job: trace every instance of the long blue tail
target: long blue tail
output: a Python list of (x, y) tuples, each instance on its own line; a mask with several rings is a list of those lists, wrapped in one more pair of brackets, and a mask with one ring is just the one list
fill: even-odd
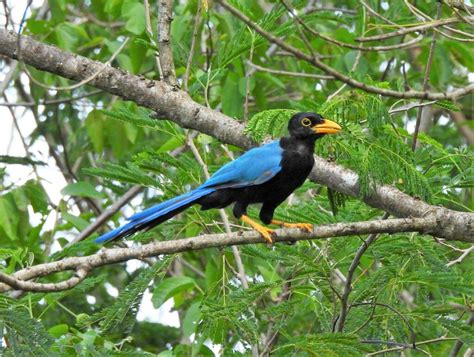
[(171, 218), (193, 204), (199, 199), (215, 191), (213, 188), (197, 188), (197, 189), (156, 205), (147, 209), (128, 218), (130, 222), (97, 238), (94, 242), (98, 243), (102, 243), (117, 239), (123, 238), (131, 235), (138, 231), (149, 229)]

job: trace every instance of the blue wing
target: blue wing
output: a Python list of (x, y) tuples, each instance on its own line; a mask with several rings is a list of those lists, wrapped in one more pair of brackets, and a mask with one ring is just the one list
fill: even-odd
[(283, 149), (281, 148), (279, 140), (278, 140), (250, 150), (235, 160), (225, 165), (213, 174), (200, 188), (235, 188), (262, 184), (268, 181), (281, 171), (281, 164)]
[(132, 216), (128, 219), (129, 223), (99, 237), (95, 241), (101, 243), (120, 238), (129, 236), (140, 230), (147, 229), (161, 223), (160, 218), (172, 214), (176, 214), (201, 198), (219, 189), (228, 188), (237, 188), (262, 184), (268, 181), (281, 171), (282, 149), (279, 141), (275, 141), (260, 147), (255, 148), (247, 152), (234, 161), (227, 164), (212, 175), (205, 183), (194, 190), (169, 200), (156, 205)]
[(182, 205), (190, 202), (222, 188), (236, 188), (261, 184), (273, 178), (281, 169), (282, 149), (278, 140), (270, 143), (250, 150), (245, 153), (235, 160), (225, 165), (217, 171), (203, 184), (191, 192), (182, 195), (149, 208), (128, 218), (129, 221), (136, 222), (144, 220), (151, 220), (157, 218), (157, 215), (163, 215)]

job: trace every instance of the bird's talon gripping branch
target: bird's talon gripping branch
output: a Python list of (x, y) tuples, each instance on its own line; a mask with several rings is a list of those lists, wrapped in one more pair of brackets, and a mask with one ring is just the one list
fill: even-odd
[(272, 236), (276, 233), (273, 230), (263, 226), (249, 218), (248, 216), (244, 215), (242, 215), (241, 220), (242, 218), (242, 221), (248, 224), (260, 234), (269, 244), (273, 244), (273, 240)]
[(278, 225), (285, 228), (295, 228), (308, 232), (312, 232), (313, 230), (313, 225), (310, 223), (289, 223), (277, 220), (272, 220), (271, 224)]

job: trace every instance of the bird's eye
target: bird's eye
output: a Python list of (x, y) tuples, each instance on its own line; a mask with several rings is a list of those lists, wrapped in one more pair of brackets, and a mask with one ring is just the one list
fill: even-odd
[(303, 118), (301, 122), (302, 125), (305, 126), (311, 126), (312, 122), (309, 118)]

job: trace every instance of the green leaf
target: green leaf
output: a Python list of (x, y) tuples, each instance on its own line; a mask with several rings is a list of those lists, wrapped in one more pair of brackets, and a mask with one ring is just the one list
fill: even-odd
[(138, 113), (136, 113), (124, 108), (112, 111), (106, 110), (99, 111), (106, 116), (139, 126), (143, 127), (156, 128), (159, 122), (153, 119), (148, 116), (146, 112), (142, 111)]
[(461, 110), (456, 104), (450, 101), (444, 100), (440, 100), (442, 101), (438, 101), (434, 104), (437, 106), (451, 111), (458, 112)]
[(297, 113), (297, 110), (287, 109), (274, 109), (263, 111), (254, 115), (249, 121), (244, 132), (250, 135), (255, 142), (260, 142), (264, 139), (266, 135), (277, 136), (281, 136), (281, 135), (287, 124), (291, 116)]
[(88, 115), (85, 121), (86, 128), (90, 139), (91, 139), (93, 145), (96, 152), (101, 153), (104, 148), (104, 143), (105, 139), (104, 134), (104, 116), (100, 110), (93, 109)]
[(190, 337), (196, 331), (197, 325), (198, 324), (201, 317), (201, 313), (200, 308), (201, 302), (196, 302), (191, 305), (187, 311), (185, 316), (183, 320), (183, 334), (188, 337)]
[(122, 6), (122, 16), (126, 18), (127, 20), (125, 27), (125, 29), (134, 34), (139, 35), (143, 33), (146, 27), (146, 17), (144, 5), (140, 2), (137, 2), (133, 0), (125, 0)]
[(80, 26), (69, 23), (62, 23), (57, 26), (55, 30), (56, 40), (59, 47), (67, 50), (72, 52), (75, 51), (80, 44), (84, 40), (89, 40), (87, 32)]
[(229, 72), (223, 86), (221, 94), (222, 108), (223, 113), (235, 118), (240, 118), (243, 116), (243, 112), (244, 96), (241, 95), (238, 89), (239, 84), (239, 76), (235, 73)]
[(103, 198), (103, 194), (97, 191), (93, 185), (89, 182), (81, 181), (82, 182), (73, 183), (69, 184), (62, 189), (61, 192), (64, 195), (83, 197)]
[(160, 147), (157, 151), (157, 153), (162, 153), (169, 152), (183, 145), (185, 140), (181, 137), (177, 137), (173, 136), (163, 144)]
[(69, 330), (69, 326), (66, 324), (58, 324), (48, 329), (48, 333), (53, 336), (53, 337), (58, 338), (66, 334)]
[(75, 227), (80, 231), (84, 230), (89, 224), (89, 222), (80, 217), (78, 217), (66, 212), (65, 212), (63, 213), (62, 214), (62, 218), (66, 221), (71, 224)]
[(18, 213), (15, 207), (9, 198), (5, 196), (0, 197), (0, 227), (6, 235), (10, 240), (17, 240), (17, 227), (19, 222), (19, 218)]
[(175, 295), (181, 292), (189, 289), (195, 286), (196, 284), (195, 280), (189, 277), (183, 276), (179, 277), (173, 277), (163, 280), (154, 290), (152, 298), (152, 301), (155, 308), (159, 308), (163, 303)]
[(23, 187), (24, 191), (30, 202), (35, 212), (40, 212), (44, 214), (48, 213), (48, 196), (42, 185), (40, 183), (30, 180)]
[(115, 327), (120, 326), (122, 330), (125, 329), (125, 333), (130, 332), (135, 322), (135, 316), (138, 310), (143, 294), (148, 287), (152, 279), (161, 279), (166, 272), (167, 268), (174, 257), (169, 257), (164, 260), (156, 263), (151, 267), (147, 269), (143, 269), (137, 277), (130, 283), (113, 304), (91, 317), (91, 321), (95, 321), (101, 319), (100, 325), (103, 332), (107, 331)]
[[(53, 342), (52, 336), (45, 330), (43, 325), (38, 320), (31, 317), (25, 305), (5, 296), (0, 296), (0, 322), (2, 329), (1, 336), (5, 332), (8, 337), (9, 349), (7, 354), (4, 349), (0, 349), (2, 355), (21, 356), (47, 356), (51, 355), (50, 348)], [(1, 344), (0, 348), (4, 346)]]
[(24, 157), (20, 157), (5, 155), (0, 155), (0, 162), (8, 164), (30, 165), (39, 165), (43, 166), (47, 164), (43, 162), (31, 159), (32, 158)]
[(289, 352), (295, 353), (297, 351), (310, 351), (317, 355), (332, 356), (336, 357), (342, 355), (347, 355), (358, 356), (370, 351), (370, 347), (360, 342), (356, 336), (339, 333), (327, 333), (323, 334), (311, 335), (309, 334), (303, 337), (297, 337), (291, 340), (285, 345), (281, 347), (283, 349)]
[(453, 336), (457, 337), (467, 345), (471, 347), (474, 346), (474, 328), (472, 325), (468, 325), (457, 321), (446, 318), (442, 318), (439, 321)]
[(66, 4), (66, 0), (56, 0), (52, 1), (48, 1), (48, 3), (50, 7), (51, 16), (53, 21), (57, 23), (60, 22), (64, 21), (65, 17)]
[(123, 3), (123, 0), (106, 0), (105, 6), (104, 7), (104, 11), (109, 14), (113, 17), (116, 18), (120, 15), (122, 3)]

